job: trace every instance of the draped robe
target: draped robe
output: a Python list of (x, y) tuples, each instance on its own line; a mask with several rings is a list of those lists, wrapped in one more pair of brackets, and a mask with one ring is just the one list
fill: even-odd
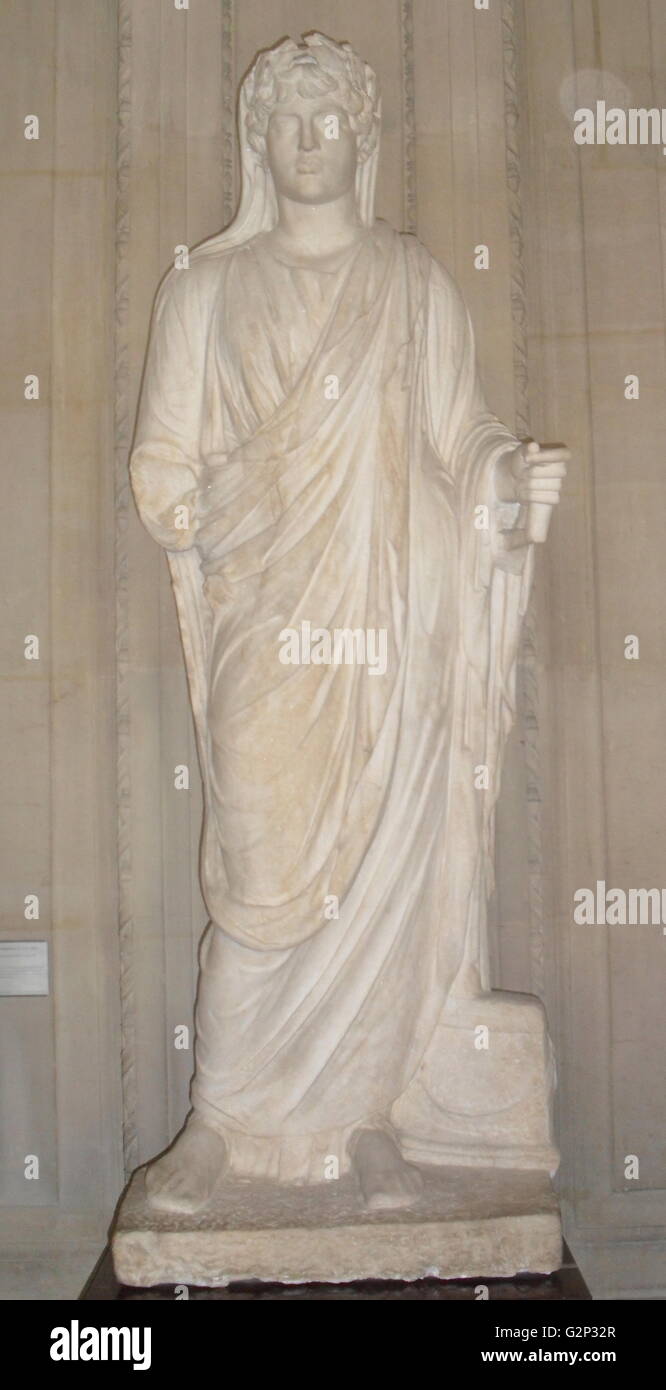
[[(515, 656), (531, 573), (531, 547), (504, 549), (495, 465), (518, 441), (488, 410), (478, 383), (470, 318), (453, 281), (416, 239), (375, 221), (332, 269), (298, 266), (272, 251), (265, 235), (198, 257), (166, 278), (156, 302), (131, 467), (137, 505), (147, 529), (169, 553), (196, 725), (206, 804), (200, 877), (211, 921), (202, 943), (193, 1106), (226, 1140), (237, 1172), (320, 1180), (326, 1154), (347, 1168), (349, 1138), (359, 1125), (390, 1123), (391, 1106), (410, 1084), (450, 992), (488, 987), (485, 904), (492, 885), (492, 827), (503, 746), (513, 714)], [(388, 658), (383, 675), (362, 662), (284, 664), (279, 655), (286, 629), (385, 631)], [(474, 783), (479, 764), (490, 770), (487, 791)]]

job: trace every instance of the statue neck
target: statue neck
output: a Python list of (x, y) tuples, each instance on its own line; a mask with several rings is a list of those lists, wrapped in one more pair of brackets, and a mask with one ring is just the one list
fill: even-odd
[(321, 204), (297, 202), (281, 195), (277, 195), (278, 213), (278, 222), (268, 236), (273, 248), (285, 251), (291, 256), (308, 261), (325, 259), (343, 251), (360, 239), (364, 231), (357, 208), (354, 190), (350, 189), (338, 199)]

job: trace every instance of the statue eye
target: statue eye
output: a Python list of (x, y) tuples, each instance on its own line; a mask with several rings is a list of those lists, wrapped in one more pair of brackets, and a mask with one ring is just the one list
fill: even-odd
[(326, 110), (319, 113), (315, 118), (317, 125), (324, 126), (328, 123), (335, 122), (339, 129), (346, 131), (349, 127), (349, 122), (347, 112), (334, 107), (330, 110)]
[(298, 118), (295, 114), (279, 113), (275, 112), (271, 114), (269, 123), (270, 127), (283, 133), (287, 132), (288, 130), (297, 126), (298, 122)]

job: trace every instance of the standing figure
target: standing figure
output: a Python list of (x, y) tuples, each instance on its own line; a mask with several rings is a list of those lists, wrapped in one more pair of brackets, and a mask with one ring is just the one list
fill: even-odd
[(395, 1109), (420, 1067), (447, 1002), (488, 997), (486, 902), (492, 887), (493, 814), (503, 749), (514, 711), (513, 679), (520, 626), (529, 591), (534, 539), (542, 539), (565, 472), (567, 450), (522, 443), (488, 411), (479, 385), (470, 319), (454, 282), (413, 235), (401, 235), (373, 215), (381, 112), (375, 74), (351, 49), (315, 33), (260, 54), (243, 84), (238, 108), (243, 193), (236, 219), (165, 277), (156, 303), (130, 471), (141, 520), (170, 556), (206, 795), (201, 884), (211, 921), (202, 941), (192, 1113), (173, 1146), (146, 1171), (149, 1199), (160, 1209), (193, 1212), (206, 1205), (222, 1172), (321, 1183), (329, 1157), (355, 1170), (368, 1208), (409, 1205), (422, 1187), (419, 1168), (405, 1159)]

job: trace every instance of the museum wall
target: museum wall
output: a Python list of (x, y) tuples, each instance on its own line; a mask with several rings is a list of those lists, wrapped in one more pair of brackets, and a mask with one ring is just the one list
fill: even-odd
[[(561, 1188), (569, 1227), (597, 1289), (631, 1293), (662, 1284), (666, 1215), (666, 1107), (660, 1027), (664, 941), (659, 927), (574, 926), (573, 893), (602, 879), (619, 888), (660, 886), (663, 807), (663, 587), (664, 173), (662, 148), (577, 148), (571, 135), (574, 107), (594, 104), (603, 72), (617, 105), (666, 104), (654, 80), (666, 57), (666, 13), (650, 0), (490, 0), (486, 11), (469, 0), (190, 0), (187, 11), (166, 0), (26, 0), (5, 5), (3, 144), (6, 164), (3, 241), (11, 304), (2, 329), (2, 428), (7, 464), (4, 592), (13, 595), (2, 634), (3, 721), (7, 732), (2, 941), (48, 941), (50, 994), (0, 999), (3, 1056), (1, 1229), (7, 1242), (98, 1244), (126, 1172), (167, 1144), (187, 1113), (198, 942), (206, 919), (196, 877), (202, 796), (167, 561), (138, 523), (128, 486), (127, 463), (153, 296), (178, 247), (194, 245), (229, 220), (237, 192), (234, 110), (237, 85), (258, 48), (313, 28), (350, 40), (378, 70), (385, 103), (378, 214), (420, 237), (454, 274), (470, 305), (488, 403), (518, 433), (567, 442), (577, 457), (538, 572), (518, 670), (519, 717), (510, 745), (498, 817), (497, 892), (491, 909), (494, 983), (539, 993), (546, 1001), (558, 1057)], [(625, 659), (626, 635), (639, 634), (640, 660)], [(24, 117), (40, 117), (39, 140), (24, 139)], [(639, 400), (624, 398), (627, 374), (640, 375)], [(25, 1178), (25, 1157), (40, 1155), (39, 1180)], [(39, 659), (25, 659), (25, 636), (39, 636)], [(27, 375), (39, 375), (39, 399), (24, 398)], [(640, 1157), (638, 1178), (624, 1177), (629, 1154)], [(39, 896), (39, 919), (24, 916), (29, 895)], [(476, 267), (478, 246), (488, 246), (489, 268)]]
[(596, 1289), (645, 1296), (663, 1285), (666, 1265), (666, 1078), (662, 1029), (666, 939), (661, 924), (574, 925), (574, 892), (604, 881), (609, 889), (661, 888), (664, 869), (664, 611), (666, 491), (664, 487), (665, 370), (664, 229), (666, 170), (662, 145), (577, 145), (572, 138), (573, 112), (605, 100), (609, 109), (666, 107), (666, 9), (658, 1), (584, 3), (555, 0), (547, 5), (526, 3), (522, 50), (526, 80), (525, 225), (531, 428), (542, 439), (565, 438), (576, 456), (545, 558), (538, 628), (550, 634), (540, 694), (545, 916), (556, 952), (552, 1022), (559, 1038), (562, 1191), (587, 1249), (585, 1259)]
[(1, 328), (3, 488), (1, 715), (3, 742), (2, 850), (0, 945), (48, 952), (48, 993), (0, 997), (0, 1124), (1, 1164), (0, 1276), (26, 1270), (29, 1288), (38, 1296), (51, 1269), (74, 1293), (100, 1246), (121, 1178), (118, 973), (114, 619), (113, 432), (117, 37), (115, 7), (101, 0), (84, 3), (18, 2), (3, 5), (0, 20), (3, 185), (2, 224), (4, 302)]

